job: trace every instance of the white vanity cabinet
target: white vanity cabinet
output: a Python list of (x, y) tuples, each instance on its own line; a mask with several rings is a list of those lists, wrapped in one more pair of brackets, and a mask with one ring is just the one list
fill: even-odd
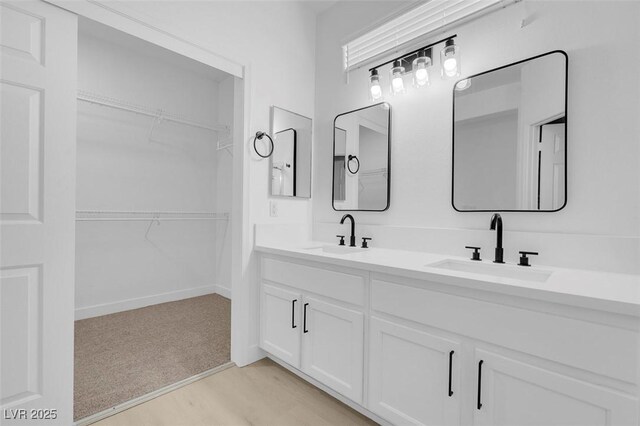
[(372, 316), (370, 322), (369, 383), (369, 402), (368, 406), (371, 411), (396, 424), (429, 425), (460, 425), (460, 384), (461, 346), (459, 342)]
[(640, 325), (637, 315), (557, 303), (520, 296), (468, 287), (448, 277), (441, 282), (432, 275), (417, 277), (375, 272), (322, 261), (316, 262), (274, 255), (263, 256), (261, 266), (261, 347), (270, 354), (345, 397), (344, 401), (378, 421), (401, 425), (555, 425), (640, 426)]
[(352, 274), (269, 258), (263, 258), (261, 272), (261, 325), (260, 346), (269, 353), (357, 403), (362, 403), (364, 360), (364, 308), (365, 280), (362, 275)]
[(480, 378), (474, 409), (474, 425), (546, 425), (617, 426), (638, 424), (638, 400), (607, 388), (546, 369), (537, 363), (525, 362), (487, 350), (476, 349), (475, 357), (476, 379)]

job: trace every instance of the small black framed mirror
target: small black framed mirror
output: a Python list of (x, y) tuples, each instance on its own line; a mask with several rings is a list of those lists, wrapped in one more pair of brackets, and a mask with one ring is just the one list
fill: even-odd
[(272, 105), (271, 110), (271, 131), (273, 142), (273, 149), (270, 158), (270, 197), (286, 197), (311, 198), (312, 141), (312, 119)]
[(384, 211), (388, 209), (390, 202), (391, 144), (391, 106), (384, 102), (337, 115), (334, 120), (332, 203), (334, 210), (341, 211)]
[(567, 93), (568, 59), (566, 52), (557, 50), (516, 62), (460, 80), (453, 87), (453, 118), (452, 207), (459, 212), (493, 212), (497, 211), (554, 212), (566, 206), (567, 194)]

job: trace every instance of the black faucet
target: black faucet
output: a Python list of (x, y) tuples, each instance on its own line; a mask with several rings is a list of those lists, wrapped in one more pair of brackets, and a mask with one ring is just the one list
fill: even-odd
[(351, 221), (351, 226), (350, 247), (356, 247), (355, 226), (355, 221), (352, 215), (350, 214), (345, 214), (342, 218), (340, 222), (340, 225), (344, 223), (346, 219), (350, 219)]
[(491, 218), (490, 230), (497, 230), (497, 244), (495, 250), (495, 258), (494, 263), (504, 263), (503, 258), (503, 249), (502, 245), (503, 233), (503, 223), (500, 214), (496, 213)]

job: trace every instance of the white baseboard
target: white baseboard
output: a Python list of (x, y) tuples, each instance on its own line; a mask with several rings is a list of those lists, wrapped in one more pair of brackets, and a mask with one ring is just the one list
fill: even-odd
[[(205, 286), (153, 295), (137, 298), (79, 308), (75, 309), (75, 319), (79, 320), (120, 312), (144, 307), (157, 304), (185, 299), (214, 293), (218, 293), (218, 285)], [(224, 294), (220, 293), (223, 297), (231, 297)]]
[(231, 290), (230, 286), (225, 286), (221, 285), (217, 284), (219, 285), (214, 285), (215, 290), (215, 294), (216, 293), (226, 298), (231, 300)]

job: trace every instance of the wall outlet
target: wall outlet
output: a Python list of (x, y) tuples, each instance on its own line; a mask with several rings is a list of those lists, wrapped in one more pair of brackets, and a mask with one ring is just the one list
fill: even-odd
[(270, 207), (269, 211), (270, 217), (277, 217), (278, 215), (278, 205), (276, 201), (270, 201), (269, 207)]

